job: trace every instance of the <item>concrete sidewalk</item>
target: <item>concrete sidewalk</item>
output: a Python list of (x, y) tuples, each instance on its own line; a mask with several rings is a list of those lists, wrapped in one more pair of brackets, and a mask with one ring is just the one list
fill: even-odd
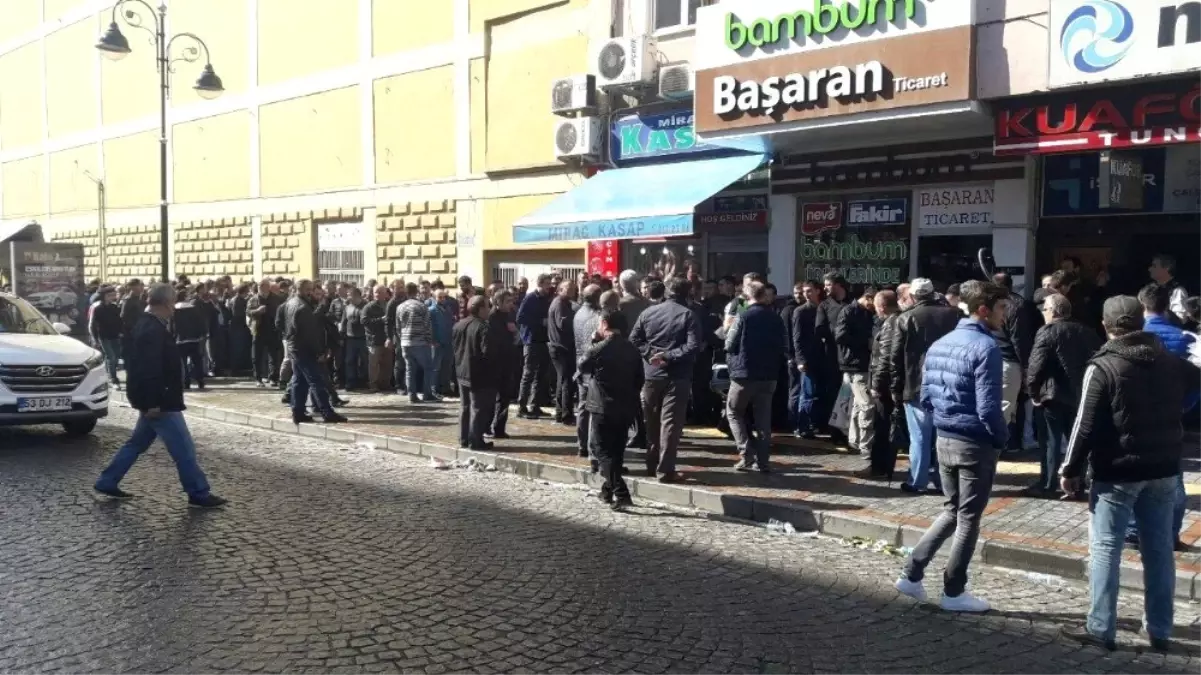
[[(857, 477), (866, 460), (826, 441), (805, 441), (778, 436), (773, 451), (773, 475), (737, 473), (732, 468), (737, 458), (731, 443), (712, 430), (699, 428), (686, 431), (678, 466), (687, 479), (683, 483), (668, 485), (643, 477), (643, 451), (631, 450), (626, 457), (635, 498), (697, 508), (726, 516), (765, 522), (773, 519), (792, 523), (796, 528), (847, 537), (859, 536), (903, 546), (913, 546), (942, 507), (942, 497), (901, 493), (897, 487), (909, 468), (905, 456), (899, 458), (894, 484)], [(351, 421), (343, 425), (291, 424), (290, 411), (279, 403), (279, 391), (259, 388), (250, 383), (214, 381), (206, 391), (188, 391), (187, 402), (191, 415), (213, 420), (350, 443), (368, 443), (397, 452), (463, 460), (474, 457), (503, 470), (549, 481), (597, 485), (586, 461), (576, 455), (574, 429), (543, 420), (529, 421), (510, 416), (510, 439), (498, 442), (494, 451), (479, 452), (457, 449), (457, 402), (415, 405), (396, 395), (347, 394), (351, 404), (342, 411)], [(1088, 537), (1087, 504), (1025, 498), (1020, 491), (1038, 477), (1038, 458), (1031, 457), (1018, 461), (1001, 461), (976, 554), (986, 563), (1079, 579), (1086, 578)], [(1182, 538), (1194, 549), (1177, 555), (1177, 597), (1201, 600), (1201, 555), (1196, 548), (1201, 532), (1198, 497), (1201, 492), (1197, 447), (1189, 447), (1185, 480), (1190, 499)], [(1136, 551), (1126, 552), (1122, 585), (1141, 589), (1142, 572)]]

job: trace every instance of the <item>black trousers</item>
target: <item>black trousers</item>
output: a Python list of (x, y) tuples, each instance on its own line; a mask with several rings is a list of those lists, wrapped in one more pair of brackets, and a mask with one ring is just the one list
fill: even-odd
[(509, 408), (514, 398), (513, 376), (506, 372), (501, 361), (501, 377), (496, 390), (495, 399), (495, 408), (491, 424), (491, 431), (494, 436), (505, 433), (509, 414)]
[(274, 383), (278, 383), (280, 375), (280, 370), (282, 363), (282, 346), (280, 337), (275, 332), (261, 332), (253, 337), (253, 346), (254, 372), (257, 380), (268, 380)]
[(894, 406), (890, 399), (886, 400), (875, 399), (874, 422), (875, 435), (870, 451), (870, 466), (873, 473), (891, 475), (894, 471), (897, 454), (897, 450), (890, 441), (894, 436), (891, 424)]
[(590, 418), (589, 442), (592, 446), (591, 451), (597, 459), (600, 473), (604, 480), (601, 490), (601, 495), (610, 495), (618, 501), (630, 501), (630, 491), (623, 477), (624, 456), (627, 433), (632, 421), (629, 417), (609, 415), (592, 412)]
[(550, 361), (549, 348), (546, 343), (534, 343), (525, 345), (523, 367), (518, 396), (518, 405), (522, 409), (536, 408), (543, 388), (543, 379), (546, 377)]
[(406, 367), (405, 360), (402, 353), (402, 349), (397, 341), (394, 348), (393, 372), (394, 390), (400, 392), (407, 392), (406, 371)]
[(550, 356), (556, 375), (556, 382), (554, 402), (556, 420), (573, 417), (572, 401), (574, 389), (573, 382), (576, 367), (574, 351), (553, 346), (550, 350)]
[(484, 443), (483, 435), (487, 433), (493, 419), (494, 407), (497, 401), (496, 389), (479, 388), (460, 383), (459, 422), (459, 447), (482, 448)]
[(201, 342), (187, 342), (177, 344), (183, 376), (183, 383), (185, 387), (190, 387), (193, 380), (199, 385), (203, 386), (205, 377), (205, 361)]
[(836, 362), (825, 364), (809, 373), (813, 381), (816, 398), (812, 412), (812, 423), (818, 430), (829, 431), (829, 420), (834, 408), (841, 386), (841, 375)]

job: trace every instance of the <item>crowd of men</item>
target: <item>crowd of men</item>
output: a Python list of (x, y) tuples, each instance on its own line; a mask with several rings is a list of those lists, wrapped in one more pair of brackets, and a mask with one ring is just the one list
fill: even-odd
[[(146, 308), (142, 283), (96, 288), (89, 331), (108, 357), (114, 381), (119, 354), (178, 359), (181, 392), (215, 374), (247, 374), (261, 385), (282, 387), (296, 423), (312, 421), (308, 405), (328, 423), (342, 422), (340, 391), (399, 392), (415, 404), (459, 396), (461, 447), (483, 450), (504, 438), (511, 403), (521, 418), (540, 419), (552, 405), (554, 422), (575, 427), (579, 453), (605, 478), (601, 498), (617, 510), (631, 505), (623, 456), (627, 447), (645, 448), (645, 474), (667, 484), (683, 480), (675, 465), (685, 423), (727, 424), (739, 454), (734, 469), (770, 474), (773, 428), (784, 424), (798, 438), (827, 434), (869, 461), (860, 477), (891, 480), (900, 449), (908, 451), (909, 473), (901, 491), (944, 494), (947, 506), (908, 559), (897, 589), (924, 600), (923, 571), (944, 541), (954, 536), (940, 605), (955, 611), (985, 611), (989, 603), (966, 592), (968, 567), (1002, 451), (1038, 448), (1042, 457), (1039, 481), (1026, 491), (1034, 497), (1080, 498), (1088, 490), (1093, 511), (1092, 546), (1093, 611), (1078, 637), (1112, 646), (1115, 592), (1123, 538), (1138, 544), (1157, 581), (1147, 583), (1147, 632), (1161, 647), (1171, 625), (1172, 549), (1178, 547), (1185, 500), (1181, 470), (1182, 419), (1198, 402), (1198, 323), (1201, 306), (1173, 277), (1173, 259), (1157, 255), (1139, 296), (1107, 295), (1101, 284), (1082, 282), (1070, 258), (1026, 301), (1005, 272), (938, 291), (923, 277), (889, 289), (853, 289), (838, 273), (796, 284), (787, 300), (759, 273), (715, 281), (625, 272), (615, 281), (583, 274), (573, 280), (549, 273), (507, 288), (500, 281), (481, 288), (462, 276), (453, 290), (434, 282), (357, 285), (276, 279), (234, 286), (228, 278), (156, 288), (154, 306), (168, 294), (175, 303), (149, 326), (156, 341), (168, 325), (173, 348), (165, 352), (131, 344)], [(96, 485), (105, 494), (118, 494), (119, 470)], [(145, 441), (135, 430), (134, 449), (120, 453), (127, 469)], [(201, 473), (188, 492), (202, 502), (208, 493)], [(710, 386), (724, 366), (729, 389)]]

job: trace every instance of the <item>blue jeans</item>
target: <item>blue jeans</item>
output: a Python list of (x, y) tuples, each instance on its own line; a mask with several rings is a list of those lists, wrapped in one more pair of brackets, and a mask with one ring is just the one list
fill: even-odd
[(1054, 404), (1045, 404), (1035, 410), (1041, 411), (1040, 417), (1043, 424), (1044, 448), (1040, 474), (1040, 486), (1049, 491), (1056, 491), (1059, 487), (1059, 478), (1058, 473), (1066, 448), (1066, 438), (1073, 424), (1074, 412)]
[(205, 475), (197, 463), (194, 443), (181, 412), (162, 412), (156, 420), (141, 414), (129, 439), (119, 450), (101, 474), (95, 485), (97, 489), (112, 490), (117, 488), (120, 482), (136, 461), (152, 444), (156, 438), (160, 438), (176, 465), (180, 481), (186, 493), (193, 498), (203, 498), (209, 495), (210, 489)]
[[(1188, 500), (1183, 480), (1183, 474), (1178, 474), (1174, 498), (1172, 526), (1173, 542), (1179, 540)], [(1136, 519), (1132, 516), (1127, 527), (1126, 536), (1132, 538), (1139, 538), (1139, 529)]]
[(289, 393), (291, 408), (294, 417), (304, 416), (306, 409), (306, 403), (312, 393), (316, 410), (319, 414), (327, 417), (332, 416), (334, 412), (330, 403), (329, 392), (325, 385), (325, 379), (319, 370), (321, 366), (314, 357), (302, 357), (293, 352), (289, 356), (292, 368), (292, 378), (289, 385), (290, 389)]
[(1153, 638), (1168, 639), (1173, 623), (1175, 572), (1171, 523), (1178, 477), (1168, 477), (1147, 481), (1124, 483), (1106, 483), (1094, 481), (1090, 495), (1090, 608), (1087, 619), (1087, 630), (1095, 636), (1112, 641), (1116, 633), (1116, 614), (1119, 585), (1119, 571), (1123, 549), (1125, 528), (1132, 515), (1141, 530), (1140, 551), (1144, 572), (1145, 619), (1147, 632)]
[(114, 382), (118, 381), (117, 371), (118, 369), (118, 362), (121, 356), (121, 350), (122, 342), (119, 338), (115, 339), (103, 339), (99, 339), (101, 351), (104, 353), (106, 367), (110, 380)]
[(431, 345), (430, 350), (430, 364), (427, 373), (425, 384), (425, 390), (430, 394), (440, 393), (441, 388), (440, 383), (441, 381), (440, 376), (443, 354), (448, 347), (440, 345)]
[(416, 397), (420, 392), (428, 399), (432, 397), (434, 381), (431, 376), (432, 368), (433, 349), (429, 345), (403, 346), (402, 349), (406, 370), (407, 389), (410, 397)]
[(812, 432), (814, 427), (812, 419), (816, 398), (816, 394), (813, 380), (808, 373), (796, 372), (791, 375), (798, 378), (798, 394), (796, 398), (796, 406), (792, 411), (793, 415), (792, 426), (794, 430), (804, 432)]
[(344, 380), (347, 387), (362, 387), (368, 379), (368, 352), (365, 337), (347, 337), (344, 344)]
[[(914, 404), (906, 403), (904, 405), (910, 440), (909, 458), (910, 464), (910, 485), (919, 490), (925, 490), (929, 483), (932, 465), (936, 466), (933, 449), (935, 437), (932, 413)], [(934, 488), (941, 490), (941, 480), (939, 474), (934, 473)]]

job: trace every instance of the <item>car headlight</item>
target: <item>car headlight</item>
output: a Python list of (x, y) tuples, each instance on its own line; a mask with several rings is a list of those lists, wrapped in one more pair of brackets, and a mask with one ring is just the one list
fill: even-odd
[(103, 365), (105, 361), (104, 355), (98, 351), (84, 362), (84, 367), (90, 371)]

